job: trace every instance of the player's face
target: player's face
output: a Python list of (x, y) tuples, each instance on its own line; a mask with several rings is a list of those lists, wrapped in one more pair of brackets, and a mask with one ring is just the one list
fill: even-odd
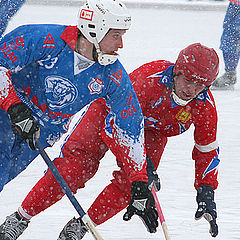
[(204, 90), (205, 86), (204, 84), (198, 83), (188, 79), (183, 75), (179, 75), (175, 77), (175, 92), (177, 96), (183, 100), (187, 101), (192, 99), (196, 97), (200, 92)]
[(99, 44), (100, 46), (101, 51), (106, 54), (118, 55), (117, 54), (117, 52), (119, 48), (123, 48), (123, 43), (122, 36), (125, 34), (126, 30), (118, 29), (111, 29), (104, 37)]

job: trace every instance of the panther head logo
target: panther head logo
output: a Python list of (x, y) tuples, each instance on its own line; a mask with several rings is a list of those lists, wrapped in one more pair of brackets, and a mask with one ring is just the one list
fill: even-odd
[(77, 97), (78, 93), (77, 89), (69, 80), (59, 76), (47, 76), (45, 80), (46, 92), (47, 100), (49, 104), (49, 108), (54, 110), (56, 109), (60, 109), (74, 102)]

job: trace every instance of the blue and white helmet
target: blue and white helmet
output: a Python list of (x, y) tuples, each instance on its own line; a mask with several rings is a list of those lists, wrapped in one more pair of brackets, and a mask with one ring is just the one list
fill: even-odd
[(78, 16), (78, 28), (85, 37), (89, 41), (94, 44), (97, 50), (98, 56), (98, 60), (100, 64), (105, 65), (110, 64), (116, 61), (117, 56), (113, 55), (104, 54), (100, 51), (99, 44), (100, 42), (110, 29), (119, 29), (128, 30), (131, 24), (131, 17), (128, 10), (125, 5), (118, 0), (88, 0), (80, 9)]

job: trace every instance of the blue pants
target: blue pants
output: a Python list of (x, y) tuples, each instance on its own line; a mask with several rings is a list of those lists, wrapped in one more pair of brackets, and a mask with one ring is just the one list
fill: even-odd
[[(14, 178), (26, 168), (39, 153), (30, 149), (27, 144), (22, 138), (15, 136), (13, 132), (12, 132), (10, 120), (6, 112), (0, 109), (0, 190), (1, 192), (5, 184), (6, 184)], [(41, 137), (39, 139), (43, 147), (48, 147), (46, 140), (50, 133), (49, 129), (40, 129)]]
[(223, 25), (223, 32), (221, 38), (221, 43), (220, 48), (222, 51), (225, 64), (225, 67), (226, 71), (235, 71), (237, 67), (239, 61), (240, 53), (240, 6), (236, 4), (230, 2), (226, 13)]
[(3, 0), (1, 1), (0, 2), (0, 39), (6, 28), (7, 26), (9, 21), (14, 14), (18, 11), (23, 4), (24, 4), (25, 0)]

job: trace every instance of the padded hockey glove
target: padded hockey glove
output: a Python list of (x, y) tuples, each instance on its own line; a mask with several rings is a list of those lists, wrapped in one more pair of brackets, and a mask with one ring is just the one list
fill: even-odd
[(216, 204), (214, 201), (214, 191), (212, 187), (208, 186), (202, 186), (204, 187), (199, 187), (197, 190), (197, 195), (196, 200), (198, 204), (198, 208), (195, 215), (195, 219), (198, 220), (202, 218), (203, 217), (208, 221), (210, 225), (210, 229), (209, 231), (212, 237), (216, 237), (218, 234), (218, 226), (216, 222), (217, 215), (216, 208)]
[(153, 163), (148, 154), (147, 157), (147, 168), (148, 184), (150, 187), (150, 191), (153, 185), (155, 186), (155, 191), (159, 191), (161, 188), (160, 180), (156, 171)]
[(27, 107), (24, 103), (18, 103), (10, 106), (8, 110), (8, 114), (9, 114), (11, 120), (11, 124), (14, 134), (23, 138), (28, 144), (32, 150), (36, 150), (35, 146), (34, 135), (39, 129), (39, 125), (37, 121), (32, 115), (32, 110)]
[(134, 214), (138, 215), (142, 220), (147, 229), (150, 233), (153, 233), (157, 231), (158, 223), (158, 214), (155, 205), (154, 197), (148, 187), (148, 183), (146, 182), (141, 181), (137, 181), (132, 183), (131, 190), (132, 197), (126, 212), (123, 217), (123, 220), (128, 221), (129, 221)]

